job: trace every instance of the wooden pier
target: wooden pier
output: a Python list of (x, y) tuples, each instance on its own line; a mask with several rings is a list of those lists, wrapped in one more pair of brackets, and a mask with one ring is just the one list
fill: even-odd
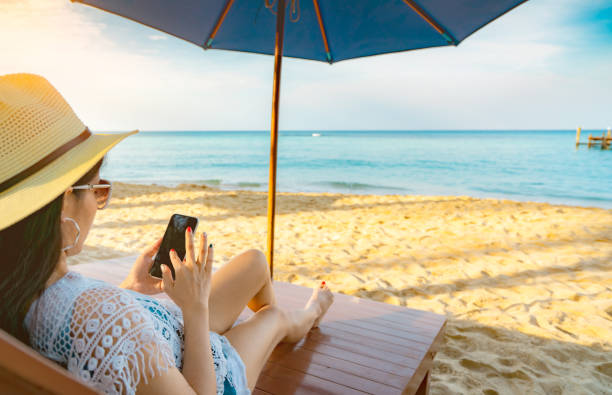
[(581, 127), (578, 127), (576, 134), (576, 148), (580, 145), (587, 145), (588, 148), (599, 145), (603, 149), (609, 149), (612, 144), (612, 135), (611, 128), (607, 128), (607, 135), (604, 131), (600, 137), (594, 137), (590, 133), (588, 137), (588, 142), (580, 142)]

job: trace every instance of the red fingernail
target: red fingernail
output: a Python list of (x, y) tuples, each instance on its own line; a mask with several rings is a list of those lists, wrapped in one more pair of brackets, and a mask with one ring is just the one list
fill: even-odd
[(187, 230), (190, 234), (192, 232), (191, 228), (192, 227), (188, 226)]
[(322, 281), (322, 284), (325, 285), (325, 281)]
[(175, 250), (173, 249), (171, 249), (170, 252), (175, 253)]

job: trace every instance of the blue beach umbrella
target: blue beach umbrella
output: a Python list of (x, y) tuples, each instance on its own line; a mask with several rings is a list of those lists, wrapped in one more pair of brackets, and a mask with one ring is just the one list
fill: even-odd
[(190, 42), (206, 49), (219, 49), (275, 55), (274, 70), (268, 210), (268, 234), (267, 253), (271, 275), (273, 271), (273, 250), (279, 103), (282, 56), (333, 63), (354, 58), (440, 46), (455, 46), (480, 28), (526, 1), (522, 0), (267, 0), (72, 0), (122, 16)]

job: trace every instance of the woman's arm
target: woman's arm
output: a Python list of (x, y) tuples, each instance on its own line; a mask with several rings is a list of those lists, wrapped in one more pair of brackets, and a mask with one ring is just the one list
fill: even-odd
[(199, 394), (216, 394), (216, 377), (211, 349), (209, 331), (209, 312), (207, 307), (202, 307), (188, 311), (183, 311), (184, 323), (184, 336), (183, 375), (188, 382)]
[(213, 362), (209, 330), (209, 307), (208, 303), (210, 293), (213, 256), (212, 244), (207, 248), (207, 238), (205, 234), (200, 234), (200, 245), (197, 260), (195, 255), (194, 236), (190, 227), (188, 227), (185, 236), (185, 259), (181, 260), (175, 250), (171, 250), (169, 255), (176, 274), (174, 279), (168, 266), (161, 264), (162, 274), (162, 288), (168, 295), (183, 311), (184, 333), (183, 377), (198, 394), (216, 394), (216, 375)]
[[(216, 375), (213, 362), (209, 330), (209, 309), (208, 302), (210, 293), (213, 257), (212, 243), (207, 249), (207, 234), (200, 234), (200, 244), (197, 259), (194, 244), (194, 234), (189, 226), (185, 233), (185, 259), (181, 260), (175, 250), (171, 250), (169, 255), (175, 270), (175, 279), (166, 264), (161, 265), (162, 275), (161, 287), (183, 312), (184, 335), (183, 374), (179, 379), (180, 374), (176, 368), (171, 369), (157, 380), (151, 380), (151, 385), (139, 386), (138, 391), (142, 389), (144, 394), (173, 393), (182, 393), (190, 388), (198, 394), (216, 394)], [(172, 383), (177, 387), (171, 389)], [(159, 381), (159, 385), (154, 384)]]
[(118, 286), (121, 288), (128, 289), (145, 294), (156, 294), (162, 292), (162, 286), (161, 279), (154, 277), (149, 274), (149, 271), (153, 263), (153, 258), (159, 249), (162, 239), (160, 237), (156, 242), (145, 249), (142, 254), (138, 257), (125, 280)]
[(216, 395), (216, 376), (210, 343), (208, 309), (183, 310), (185, 337), (182, 374), (175, 366), (163, 374), (149, 379), (146, 385), (142, 379), (136, 390), (137, 395), (197, 394)]

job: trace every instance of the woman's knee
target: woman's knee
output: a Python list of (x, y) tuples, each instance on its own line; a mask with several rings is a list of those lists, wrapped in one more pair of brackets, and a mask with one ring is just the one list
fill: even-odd
[(261, 251), (257, 249), (249, 249), (242, 254), (248, 259), (249, 265), (249, 274), (256, 276), (258, 278), (269, 278), (270, 276), (269, 268), (265, 254)]

